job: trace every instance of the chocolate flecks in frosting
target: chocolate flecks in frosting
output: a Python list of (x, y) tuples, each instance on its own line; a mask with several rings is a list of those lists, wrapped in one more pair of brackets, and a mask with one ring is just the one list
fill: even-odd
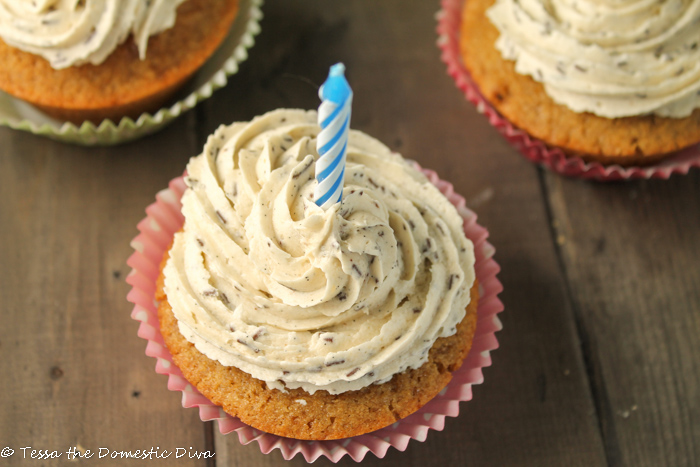
[(258, 329), (252, 337), (253, 340), (255, 341), (265, 334), (266, 332), (265, 328), (262, 328), (262, 327)]
[(455, 280), (459, 279), (459, 276), (455, 274), (452, 274), (449, 276), (447, 288), (449, 290), (451, 290), (454, 284)]
[(222, 292), (220, 292), (220, 297), (223, 303), (227, 305), (230, 303), (230, 302), (226, 294)]
[(295, 179), (299, 178), (299, 177), (314, 165), (314, 161), (310, 160), (307, 164), (306, 166), (302, 167), (299, 171), (295, 172), (292, 178)]
[(486, 14), (501, 33), (495, 45), (506, 60), (515, 60), (517, 73), (531, 76), (543, 84), (546, 92), (554, 101), (576, 112), (589, 112), (609, 118), (654, 114), (665, 117), (684, 118), (700, 107), (700, 47), (700, 0), (661, 0), (653, 2), (634, 0), (623, 2), (598, 2), (594, 0), (497, 0)]
[(216, 213), (217, 216), (222, 223), (225, 224), (228, 222), (221, 212), (217, 210)]
[(55, 70), (87, 63), (99, 65), (113, 52), (115, 48), (129, 37), (133, 37), (141, 59), (145, 58), (150, 37), (172, 27), (175, 23), (176, 9), (184, 0), (150, 0), (145, 3), (141, 0), (64, 1), (56, 0), (47, 0), (39, 3), (14, 0), (0, 0), (0, 36), (8, 45), (45, 58)]
[[(201, 181), (187, 189), (183, 197), (184, 230), (176, 235), (164, 272), (166, 293), (183, 335), (209, 358), (236, 367), (278, 389), (301, 388), (310, 393), (321, 389), (335, 394), (390, 380), (392, 375), (407, 368), (418, 368), (427, 358), (425, 351), (440, 337), (445, 337), (464, 316), (474, 278), (472, 245), (463, 234), (462, 221), (454, 206), (416, 169), (379, 142), (359, 132), (351, 131), (348, 145), (343, 202), (325, 211), (314, 204), (317, 123), (315, 111), (279, 110), (247, 122), (220, 127), (208, 142), (202, 154), (192, 159), (187, 169), (189, 176)], [(213, 287), (218, 291), (218, 299), (201, 294)], [(217, 158), (211, 150), (214, 140), (221, 149)], [(228, 196), (236, 185), (237, 197)], [(197, 240), (206, 244), (206, 254)]]
[(245, 341), (242, 339), (237, 339), (237, 342), (251, 349), (253, 352), (257, 353), (261, 352), (259, 351), (261, 350), (253, 346), (249, 343)]

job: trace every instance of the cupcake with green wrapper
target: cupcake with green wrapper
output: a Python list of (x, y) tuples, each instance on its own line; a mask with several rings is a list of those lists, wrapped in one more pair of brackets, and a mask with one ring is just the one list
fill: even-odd
[(67, 141), (86, 144), (113, 143), (135, 138), (159, 127), (210, 94), (212, 90), (225, 83), (225, 76), (236, 71), (238, 62), (245, 58), (245, 49), (251, 45), (260, 16), (258, 0), (193, 0), (144, 2), (140, 0), (67, 2), (46, 0), (39, 2), (0, 1), (0, 55), (5, 65), (0, 73), (0, 87), (5, 93), (0, 100), (0, 123)]

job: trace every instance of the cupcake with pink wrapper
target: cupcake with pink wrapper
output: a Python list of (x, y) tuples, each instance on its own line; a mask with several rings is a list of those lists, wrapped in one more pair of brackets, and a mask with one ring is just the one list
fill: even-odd
[[(217, 420), (221, 433), (236, 431), (243, 445), (256, 440), (264, 454), (278, 448), (287, 460), (300, 452), (308, 462), (324, 456), (335, 462), (347, 454), (359, 462), (369, 451), (382, 458), (391, 446), (403, 451), (411, 439), (424, 441), (430, 429), (442, 430), (445, 416), (458, 416), (460, 401), (471, 400), (471, 385), (483, 382), (482, 368), (491, 364), (489, 352), (497, 347), (498, 314), (503, 308), (497, 296), (501, 289), (488, 234), (449, 183), (395, 154), (377, 140), (349, 128), (350, 89), (337, 65), (320, 94), (324, 102), (320, 111), (276, 110), (249, 121), (221, 127), (207, 140), (203, 153), (190, 161), (186, 176), (176, 178), (148, 209), (132, 245), (129, 301), (134, 302), (133, 318), (141, 322), (138, 335), (149, 341), (145, 353), (157, 359), (156, 372), (169, 375), (168, 388), (183, 393), (183, 407), (199, 407), (202, 420)], [(333, 91), (335, 78), (342, 83), (340, 97)], [(326, 155), (331, 163), (318, 162)]]
[[(554, 2), (549, 9), (536, 2), (521, 4), (507, 0), (443, 0), (438, 17), (438, 44), (450, 75), (465, 95), (501, 134), (527, 158), (566, 176), (599, 180), (616, 180), (640, 178), (666, 178), (700, 166), (700, 71), (697, 67), (700, 31), (696, 26), (700, 16), (700, 1), (686, 2), (682, 8), (604, 8), (591, 2), (571, 8), (565, 0)], [(594, 16), (581, 13), (585, 8), (602, 10)]]

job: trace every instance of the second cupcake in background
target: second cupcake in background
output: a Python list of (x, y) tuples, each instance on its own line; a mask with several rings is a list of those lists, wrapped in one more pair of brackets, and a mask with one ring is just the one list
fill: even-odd
[(520, 2), (509, 0), (466, 0), (463, 10), (460, 37), (463, 62), (482, 94), (499, 112), (516, 126), (553, 147), (562, 148), (566, 154), (602, 164), (643, 165), (656, 162), (679, 150), (700, 142), (700, 1), (664, 2), (632, 7), (627, 4), (619, 6), (589, 2), (551, 1)]
[(117, 122), (125, 115), (134, 118), (142, 113), (156, 110), (168, 100), (211, 55), (225, 38), (238, 11), (238, 0), (155, 0), (147, 3), (140, 0), (70, 1), (47, 0), (32, 2), (1, 0), (0, 5), (0, 58), (3, 64), (0, 74), (0, 89), (35, 106), (55, 118), (80, 123), (87, 120), (97, 123), (107, 118)]

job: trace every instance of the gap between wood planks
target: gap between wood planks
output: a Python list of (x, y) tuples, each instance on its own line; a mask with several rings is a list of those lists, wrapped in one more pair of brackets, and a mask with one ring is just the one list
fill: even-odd
[(598, 424), (608, 466), (622, 465), (622, 457), (614, 428), (613, 417), (613, 412), (599, 365), (592, 348), (591, 340), (583, 324), (579, 305), (574, 299), (571, 288), (569, 276), (562, 252), (562, 247), (565, 240), (560, 235), (556, 226), (560, 219), (555, 218), (552, 204), (556, 202), (551, 195), (547, 180), (547, 170), (539, 165), (537, 172), (544, 201), (547, 218), (558, 266), (564, 279), (565, 296), (571, 307), (574, 318), (574, 324), (587, 377), (588, 385), (595, 409), (595, 417)]

